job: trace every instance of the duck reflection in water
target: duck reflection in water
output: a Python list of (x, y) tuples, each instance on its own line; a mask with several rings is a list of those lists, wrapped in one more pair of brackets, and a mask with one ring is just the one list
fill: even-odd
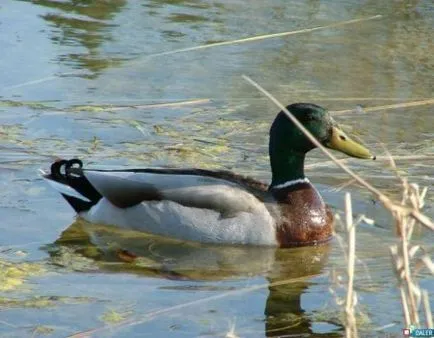
[[(93, 270), (110, 273), (131, 273), (148, 277), (184, 281), (198, 281), (209, 282), (244, 278), (263, 277), (267, 280), (269, 293), (264, 307), (265, 337), (289, 337), (314, 334), (318, 336), (336, 336), (329, 332), (323, 335), (312, 330), (312, 319), (303, 308), (301, 298), (303, 294), (307, 293), (312, 283), (311, 279), (321, 274), (331, 248), (328, 244), (315, 247), (304, 247), (292, 249), (281, 249), (261, 247), (247, 247), (217, 246), (172, 240), (130, 231), (121, 231), (110, 227), (91, 224), (79, 219), (61, 234), (60, 238), (46, 248), (53, 264), (83, 271)], [(71, 259), (70, 250), (79, 257), (86, 257), (91, 266), (80, 266)], [(243, 294), (242, 299), (248, 302), (249, 292)], [(212, 287), (204, 286), (205, 291), (213, 291)], [(66, 249), (70, 253), (64, 256)], [(181, 285), (177, 290), (184, 290)]]

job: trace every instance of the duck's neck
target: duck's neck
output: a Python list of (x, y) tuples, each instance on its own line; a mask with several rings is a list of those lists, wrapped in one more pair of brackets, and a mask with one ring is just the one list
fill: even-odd
[(294, 184), (308, 182), (304, 174), (304, 167), (305, 153), (300, 153), (294, 152), (290, 150), (284, 149), (277, 152), (270, 148), (270, 160), (272, 172), (272, 179), (271, 188), (282, 187), (288, 186)]

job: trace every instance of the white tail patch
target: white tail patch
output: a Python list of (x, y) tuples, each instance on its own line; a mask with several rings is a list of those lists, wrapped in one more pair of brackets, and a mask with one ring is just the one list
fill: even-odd
[(50, 179), (44, 178), (47, 182), (49, 185), (62, 194), (63, 194), (80, 199), (87, 202), (91, 202), (90, 200), (71, 187), (67, 185), (60, 183), (57, 182)]

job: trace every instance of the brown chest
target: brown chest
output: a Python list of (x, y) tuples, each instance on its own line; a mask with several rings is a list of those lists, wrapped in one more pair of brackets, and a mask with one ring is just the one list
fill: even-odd
[(285, 188), (271, 190), (273, 197), (277, 200), (279, 217), (278, 217), (276, 238), (281, 247), (288, 247), (314, 245), (327, 241), (331, 238), (333, 230), (333, 216), (331, 212), (324, 202), (318, 191), (309, 183), (303, 183)]

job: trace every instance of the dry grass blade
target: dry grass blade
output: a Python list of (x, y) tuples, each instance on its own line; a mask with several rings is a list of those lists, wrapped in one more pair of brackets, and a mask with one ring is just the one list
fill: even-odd
[(54, 75), (34, 80), (32, 80), (22, 83), (5, 87), (1, 90), (8, 90), (15, 89), (30, 85), (38, 84), (49, 81), (57, 79), (62, 76), (77, 75), (83, 73), (82, 71), (74, 71), (76, 72), (61, 73), (63, 74)]
[(429, 270), (431, 274), (434, 274), (434, 264), (431, 259), (428, 255), (424, 255), (421, 259), (421, 260), (425, 265), (425, 267)]
[(5, 321), (0, 320), (0, 324), (3, 325), (17, 329), (19, 327), (15, 325), (7, 322)]
[(381, 15), (376, 15), (370, 17), (355, 19), (339, 22), (333, 24), (298, 30), (257, 36), (246, 38), (228, 41), (220, 42), (204, 45), (198, 46), (179, 49), (171, 51), (163, 52), (149, 55), (149, 57), (163, 56), (192, 51), (200, 50), (222, 46), (232, 45), (263, 40), (267, 39), (287, 36), (305, 33), (308, 33), (321, 30), (362, 22), (381, 18)]
[(409, 327), (411, 320), (409, 312), (408, 304), (406, 294), (404, 288), (401, 287), (400, 290), (401, 302), (403, 309), (404, 318), (406, 323), (406, 326)]
[[(383, 105), (363, 108), (364, 113), (365, 112), (373, 112), (386, 110), (404, 108), (414, 107), (424, 105), (429, 105), (434, 104), (434, 99), (432, 98), (430, 99), (402, 103), (387, 105)], [(334, 111), (332, 112), (334, 115), (350, 113), (354, 111), (353, 109), (345, 109), (347, 110)]]
[[(395, 162), (389, 153), (391, 167), (395, 172), (396, 177), (401, 181), (402, 187), (402, 198), (400, 203), (402, 207), (406, 207), (412, 211), (409, 213), (395, 211), (393, 215), (395, 219), (397, 232), (400, 241), (399, 245), (395, 245), (390, 248), (394, 265), (395, 271), (400, 287), (401, 302), (403, 309), (404, 316), (407, 327), (411, 325), (420, 326), (419, 307), (423, 299), (425, 314), (428, 323), (431, 316), (431, 310), (429, 306), (428, 295), (425, 290), (421, 290), (419, 286), (412, 276), (411, 265), (411, 260), (415, 260), (418, 252), (423, 251), (419, 245), (411, 245), (410, 241), (417, 222), (430, 220), (424, 215), (420, 211), (424, 204), (427, 188), (420, 190), (418, 185), (409, 183), (407, 178), (400, 175)], [(424, 255), (416, 261), (423, 262), (430, 272), (434, 275), (434, 269), (430, 270), (430, 258), (426, 255)], [(418, 262), (415, 265), (416, 272), (420, 268)], [(388, 154), (387, 148), (386, 153)]]
[(424, 290), (422, 292), (424, 306), (426, 322), (426, 327), (429, 328), (433, 328), (434, 326), (433, 322), (433, 318), (430, 306), (428, 291)]
[(174, 311), (179, 310), (192, 306), (197, 305), (211, 301), (228, 297), (242, 294), (271, 287), (273, 287), (295, 283), (318, 276), (319, 275), (307, 275), (302, 277), (283, 280), (271, 283), (262, 284), (222, 293), (212, 296), (203, 298), (189, 302), (183, 303), (173, 306), (149, 312), (137, 318), (126, 320), (109, 326), (105, 326), (77, 333), (70, 336), (67, 338), (81, 338), (88, 337), (91, 335), (105, 330), (128, 326), (134, 326), (153, 319), (158, 316), (166, 314)]
[(358, 337), (357, 329), (357, 325), (354, 308), (357, 300), (356, 295), (354, 291), (354, 277), (355, 255), (356, 236), (355, 229), (356, 226), (353, 222), (353, 215), (352, 211), (351, 198), (349, 193), (346, 193), (345, 196), (346, 224), (346, 228), (348, 235), (348, 257), (347, 268), (348, 280), (346, 300), (345, 305), (346, 323), (345, 327), (346, 333), (346, 337), (349, 338), (354, 337), (354, 338)]
[[(395, 267), (396, 275), (400, 286), (401, 300), (405, 320), (407, 327), (410, 325), (420, 326), (420, 319), (419, 312), (421, 301), (423, 299), (425, 314), (428, 323), (431, 316), (431, 310), (429, 306), (428, 295), (425, 290), (421, 290), (419, 286), (413, 277), (411, 269), (411, 259), (416, 260), (416, 254), (424, 249), (417, 245), (411, 245), (410, 241), (417, 221), (422, 220), (429, 219), (419, 211), (424, 206), (424, 200), (427, 190), (425, 187), (421, 192), (417, 184), (410, 184), (406, 178), (401, 176), (397, 170), (394, 160), (391, 158), (391, 166), (395, 169), (397, 178), (401, 179), (403, 195), (401, 205), (411, 209), (411, 214), (401, 213), (393, 214), (396, 222), (397, 233), (399, 237), (400, 243), (390, 248)], [(424, 254), (418, 261), (424, 263), (430, 272), (434, 275), (434, 268), (431, 268), (432, 263), (430, 258)], [(415, 266), (416, 271), (420, 268), (417, 262)]]
[(134, 105), (125, 106), (119, 107), (114, 107), (107, 110), (113, 111), (116, 111), (133, 108), (138, 109), (161, 108), (166, 108), (179, 107), (189, 105), (194, 105), (208, 103), (212, 100), (208, 99), (194, 99), (192, 100), (181, 101), (173, 102), (167, 102), (150, 104)]
[[(346, 292), (345, 299), (342, 298), (335, 289), (335, 287), (339, 288), (343, 287), (343, 276), (334, 270), (331, 273), (331, 279), (334, 286), (330, 286), (329, 289), (330, 293), (334, 296), (337, 305), (344, 307), (344, 314), (345, 336), (349, 338), (352, 337), (358, 337), (356, 314), (356, 306), (358, 301), (357, 294), (354, 290), (355, 268), (356, 262), (364, 266), (365, 274), (365, 278), (367, 275), (371, 281), (371, 277), (367, 267), (361, 260), (356, 258), (356, 228), (361, 222), (372, 223), (372, 220), (367, 219), (364, 215), (360, 215), (355, 221), (353, 217), (350, 193), (345, 193), (345, 229), (347, 236), (347, 246), (344, 242), (343, 237), (336, 233), (334, 234), (343, 252), (346, 264)], [(335, 217), (337, 223), (342, 224), (339, 213)]]
[[(434, 155), (427, 154), (429, 155), (403, 155), (393, 156), (393, 158), (394, 164), (396, 160), (404, 161), (425, 161), (434, 160)], [(309, 169), (323, 167), (329, 167), (331, 163), (332, 165), (335, 161), (325, 161), (318, 163), (314, 163), (305, 165), (305, 169)], [(376, 161), (385, 161), (390, 162), (390, 156), (386, 155), (387, 156), (378, 156), (376, 157)], [(351, 157), (346, 159), (339, 159), (338, 161), (342, 163), (347, 163), (351, 161)]]
[(418, 306), (416, 298), (416, 292), (417, 288), (414, 283), (412, 279), (410, 267), (409, 248), (409, 241), (407, 229), (401, 224), (401, 246), (402, 244), (401, 250), (404, 266), (404, 280), (406, 284), (406, 296), (408, 300), (409, 305), (410, 317), (410, 323), (406, 323), (409, 325), (414, 324), (419, 324), (419, 316), (417, 310)]
[[(404, 99), (403, 98), (391, 97), (327, 97), (317, 96), (319, 97), (314, 97), (310, 98), (313, 100), (324, 101), (339, 101), (337, 102), (346, 101), (404, 101)], [(430, 98), (416, 98), (419, 100), (413, 102), (422, 102), (422, 100), (430, 100)]]
[[(169, 51), (149, 55), (145, 58), (150, 58), (187, 52), (223, 46), (258, 41), (273, 38), (288, 36), (297, 34), (308, 33), (320, 30), (337, 27), (378, 19), (382, 17), (381, 14), (369, 17), (349, 20), (335, 23), (328, 25), (309, 28), (293, 31), (284, 32), (272, 34), (262, 35), (246, 38), (198, 46), (185, 48)], [(55, 80), (62, 76), (82, 74), (81, 70), (76, 72), (65, 73), (58, 75), (54, 75), (34, 80), (28, 81), (23, 83), (5, 87), (1, 90), (9, 90), (31, 85), (38, 84), (49, 81)], [(129, 62), (132, 64), (136, 63), (141, 60)]]
[(339, 185), (333, 187), (328, 191), (339, 192), (345, 188), (355, 183), (355, 181), (354, 179), (350, 179), (345, 182)]

